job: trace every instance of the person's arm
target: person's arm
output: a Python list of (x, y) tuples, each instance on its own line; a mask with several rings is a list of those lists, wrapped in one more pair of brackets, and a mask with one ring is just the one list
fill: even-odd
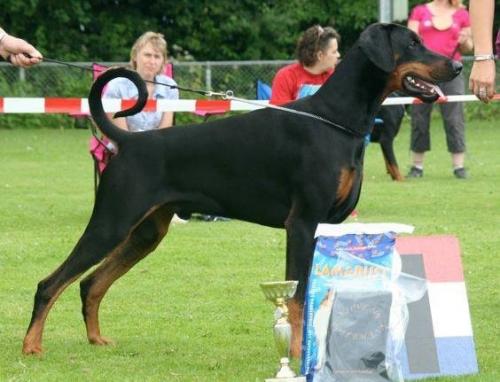
[(418, 34), (419, 25), (419, 21), (415, 20), (408, 20), (408, 22), (407, 27), (414, 32)]
[(488, 102), (495, 94), (495, 63), (492, 49), (493, 45), (492, 36), (493, 28), (494, 6), (494, 0), (470, 0), (470, 12), (472, 33), (474, 44), (474, 50), (475, 60), (471, 72), (469, 83), (469, 89), (484, 102)]
[(120, 128), (124, 130), (128, 130), (127, 122), (125, 117), (116, 118), (112, 118), (115, 113), (107, 113), (108, 118), (110, 118), (115, 125)]
[(0, 29), (0, 54), (5, 60), (9, 60), (14, 66), (28, 67), (36, 64), (42, 61), (43, 58), (40, 52), (30, 44), (24, 40), (10, 35), (1, 28)]
[(424, 6), (422, 6), (416, 5), (411, 11), (408, 20), (407, 27), (418, 35), (420, 35), (419, 32), (420, 21), (423, 16)]
[(159, 125), (158, 128), (167, 128), (172, 126), (173, 124), (173, 119), (174, 113), (172, 112), (164, 112), (163, 114)]
[(459, 44), (460, 52), (463, 53), (468, 53), (472, 51), (473, 47), (473, 43), (471, 29), (470, 27), (465, 27), (467, 28), (462, 28), (459, 35)]

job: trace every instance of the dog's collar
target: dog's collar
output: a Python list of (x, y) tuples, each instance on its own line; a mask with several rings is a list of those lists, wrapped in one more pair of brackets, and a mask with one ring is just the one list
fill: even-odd
[(245, 103), (278, 110), (304, 116), (315, 119), (334, 127), (337, 129), (357, 137), (364, 138), (366, 134), (359, 133), (359, 132), (331, 121), (323, 117), (307, 112), (288, 108), (281, 106), (271, 104), (263, 105), (260, 103), (254, 102), (249, 100), (236, 97), (235, 98), (231, 91), (227, 91), (223, 96), (224, 99), (234, 100), (236, 101)]

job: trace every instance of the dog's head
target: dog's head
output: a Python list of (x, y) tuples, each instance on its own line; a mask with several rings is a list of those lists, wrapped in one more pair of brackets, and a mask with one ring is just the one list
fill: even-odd
[(436, 84), (451, 80), (459, 74), (462, 68), (462, 64), (446, 57), (435, 53), (424, 47), (418, 35), (406, 27), (395, 24), (380, 24), (372, 24), (362, 32), (359, 42), (360, 48), (373, 64), (383, 71), (390, 74), (389, 80), (386, 90), (385, 95), (397, 90), (401, 91), (410, 96), (414, 96), (425, 102), (434, 102), (443, 94)]

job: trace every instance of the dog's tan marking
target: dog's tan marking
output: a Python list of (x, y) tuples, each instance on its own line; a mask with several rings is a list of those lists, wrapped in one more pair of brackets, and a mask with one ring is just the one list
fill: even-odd
[(339, 184), (337, 190), (336, 197), (337, 205), (339, 205), (346, 201), (351, 193), (355, 178), (356, 173), (354, 169), (342, 168), (339, 179)]
[(288, 302), (289, 318), (290, 323), (292, 328), (292, 337), (290, 353), (291, 357), (298, 359), (301, 357), (303, 331), (302, 333), (303, 325), (303, 305), (299, 303), (296, 299), (293, 299)]
[(398, 65), (391, 74), (387, 84), (384, 89), (382, 99), (384, 99), (393, 92), (398, 90), (402, 90), (402, 83), (403, 79), (406, 75), (411, 74), (416, 75), (424, 79), (430, 80), (432, 78), (431, 73), (434, 68), (431, 66), (422, 63), (414, 62), (409, 62)]
[(49, 312), (52, 306), (57, 299), (60, 295), (73, 281), (77, 279), (81, 275), (78, 275), (73, 278), (61, 286), (56, 292), (44, 309), (38, 316), (36, 320), (31, 324), (25, 336), (23, 343), (23, 348), (22, 350), (24, 354), (38, 354), (42, 353), (42, 338), (45, 322)]
[(154, 222), (157, 232), (157, 239), (155, 242), (140, 246), (134, 239), (134, 233), (132, 232), (124, 243), (110, 256), (91, 274), (82, 282), (91, 281), (91, 285), (88, 291), (84, 304), (84, 315), (87, 332), (87, 336), (89, 343), (97, 345), (105, 345), (112, 344), (113, 341), (101, 336), (100, 332), (99, 317), (99, 309), (101, 301), (111, 285), (120, 277), (126, 273), (136, 264), (156, 248), (168, 231), (169, 224), (173, 216), (173, 212), (166, 209), (159, 208), (151, 212), (143, 221), (150, 219)]
[(391, 178), (396, 181), (403, 181), (404, 179), (400, 172), (398, 167), (396, 165), (392, 164), (389, 164), (386, 160), (386, 168), (389, 175), (390, 173)]

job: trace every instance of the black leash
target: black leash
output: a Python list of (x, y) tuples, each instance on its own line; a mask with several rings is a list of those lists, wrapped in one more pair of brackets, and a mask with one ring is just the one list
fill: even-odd
[[(231, 90), (224, 92), (217, 92), (181, 87), (177, 85), (171, 85), (159, 82), (148, 80), (144, 80), (145, 82), (180, 90), (195, 93), (209, 97), (218, 96), (225, 100), (234, 100), (236, 101), (273, 109), (291, 113), (315, 119), (332, 126), (344, 132), (357, 137), (364, 137), (364, 135), (352, 129), (343, 126), (317, 115), (303, 111), (296, 110), (276, 105), (270, 104), (265, 105), (241, 98), (235, 97)], [(85, 70), (93, 72), (97, 69), (94, 68), (75, 64), (51, 58), (43, 57), (43, 61), (76, 68), (81, 70)], [(106, 149), (109, 149), (93, 134)], [(104, 71), (108, 69), (107, 67), (99, 71)], [(25, 55), (31, 58), (27, 53)]]
[(298, 115), (304, 116), (318, 120), (326, 124), (328, 124), (340, 130), (355, 136), (360, 137), (365, 137), (365, 135), (358, 132), (352, 129), (343, 126), (329, 120), (320, 116), (308, 112), (287, 108), (282, 106), (271, 104), (263, 105), (259, 103), (253, 101), (240, 98), (233, 96), (231, 91), (226, 91), (226, 99), (234, 100), (240, 102), (258, 106), (269, 108), (286, 112)]
[[(215, 93), (211, 91), (187, 88), (176, 85), (172, 85), (154, 81), (148, 80), (144, 80), (145, 82), (150, 83), (157, 85), (166, 86), (172, 89), (176, 89), (184, 91), (189, 92), (195, 93), (210, 97), (216, 95), (220, 95), (220, 93)], [(50, 58), (43, 57), (43, 61), (51, 63), (54, 63), (83, 70), (86, 70), (91, 72), (98, 71), (102, 72), (110, 68), (103, 65), (102, 66), (107, 69), (96, 69), (91, 67), (79, 65), (59, 60)]]

